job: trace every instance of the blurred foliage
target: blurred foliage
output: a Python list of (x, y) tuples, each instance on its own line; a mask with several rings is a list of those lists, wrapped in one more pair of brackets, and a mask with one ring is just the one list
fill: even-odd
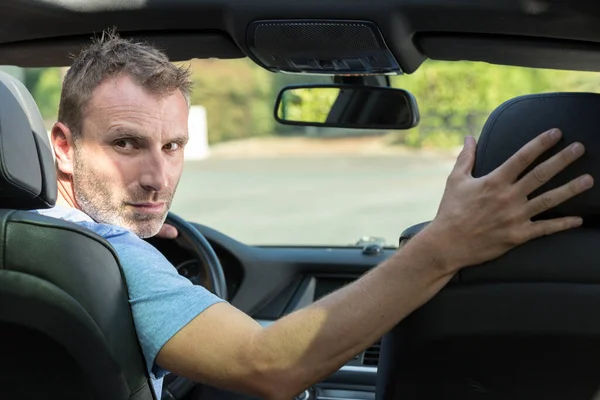
[(292, 121), (325, 123), (332, 107), (339, 93), (339, 89), (335, 88), (319, 88), (315, 89), (309, 88), (298, 88), (285, 92), (281, 106), (282, 119)]
[[(410, 91), (416, 98), (420, 108), (421, 122), (419, 126), (410, 130), (389, 132), (390, 142), (415, 147), (448, 147), (459, 145), (467, 134), (477, 136), (490, 112), (506, 100), (521, 95), (551, 91), (581, 91), (600, 92), (600, 75), (596, 73), (559, 71), (510, 67), (471, 62), (446, 62), (426, 61), (415, 74), (392, 77), (392, 85)], [(191, 60), (194, 86), (192, 104), (203, 105), (207, 110), (209, 142), (213, 143), (259, 136), (297, 134), (298, 128), (277, 124), (273, 117), (273, 106), (279, 89), (285, 85), (308, 83), (331, 83), (331, 77), (305, 75), (273, 74), (257, 66), (247, 59), (231, 60), (208, 60)], [(56, 118), (62, 75), (60, 68), (26, 69), (24, 76), (25, 84), (33, 94), (44, 117), (50, 121)], [(327, 98), (319, 99), (307, 92), (301, 94), (302, 102), (330, 102)], [(285, 111), (290, 118), (296, 111), (293, 107)], [(327, 134), (331, 130), (319, 129), (319, 134)]]
[[(62, 72), (60, 68), (48, 68), (40, 70), (38, 73), (25, 73), (26, 86), (31, 86), (30, 90), (37, 103), (44, 120), (55, 120), (58, 112), (62, 81)], [(32, 80), (34, 83), (28, 82), (28, 79)]]
[(514, 97), (528, 94), (555, 91), (598, 91), (600, 87), (600, 76), (594, 73), (532, 69), (502, 66), (471, 62), (443, 62), (429, 61), (422, 65), (417, 72), (411, 75), (400, 76), (392, 78), (392, 86), (408, 90), (417, 98), (421, 117), (420, 125), (408, 131), (393, 133), (397, 142), (413, 147), (447, 147), (459, 145), (466, 135), (478, 136), (489, 114), (502, 103)]
[(268, 135), (273, 132), (275, 123), (273, 116), (273, 105), (274, 97), (271, 79), (271, 73), (252, 64), (245, 59), (235, 60), (195, 60), (190, 63), (193, 71), (193, 86), (192, 104), (201, 105), (207, 109), (209, 143), (212, 143)]
[(47, 69), (41, 68), (23, 68), (24, 79), (24, 83), (28, 90), (32, 93), (35, 91), (35, 88), (39, 81), (41, 74)]

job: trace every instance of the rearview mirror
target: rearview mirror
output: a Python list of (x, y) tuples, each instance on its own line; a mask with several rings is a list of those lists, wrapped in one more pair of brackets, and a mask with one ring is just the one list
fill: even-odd
[(275, 119), (282, 124), (307, 126), (368, 129), (397, 129), (401, 130), (413, 128), (419, 123), (419, 113), (415, 98), (408, 92), (404, 90), (385, 87), (350, 85), (331, 85), (323, 84), (318, 85), (286, 86), (280, 92), (275, 103)]

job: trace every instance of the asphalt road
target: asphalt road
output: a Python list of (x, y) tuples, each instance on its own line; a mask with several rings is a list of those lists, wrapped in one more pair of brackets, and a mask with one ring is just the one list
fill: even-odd
[(386, 155), (382, 156), (328, 156), (252, 159), (211, 158), (201, 161), (186, 162), (184, 173), (174, 200), (172, 210), (187, 219), (213, 227), (245, 243), (263, 245), (352, 245), (363, 235), (383, 237), (387, 243), (395, 245), (402, 230), (414, 224), (433, 218), (442, 195), (446, 178), (454, 162), (454, 158), (437, 156)]

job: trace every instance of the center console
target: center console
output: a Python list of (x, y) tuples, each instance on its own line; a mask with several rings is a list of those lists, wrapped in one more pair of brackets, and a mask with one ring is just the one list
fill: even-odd
[(317, 386), (303, 392), (301, 395), (296, 396), (295, 400), (375, 400), (375, 393), (373, 388), (369, 387), (352, 389), (348, 388), (341, 388), (321, 387)]
[[(380, 348), (380, 340), (364, 351), (357, 355), (339, 370), (324, 381), (297, 396), (296, 400), (370, 400), (375, 399), (375, 389)], [(340, 289), (356, 280), (358, 276), (325, 275), (324, 274), (305, 276), (288, 300), (282, 316), (307, 306), (323, 297)]]

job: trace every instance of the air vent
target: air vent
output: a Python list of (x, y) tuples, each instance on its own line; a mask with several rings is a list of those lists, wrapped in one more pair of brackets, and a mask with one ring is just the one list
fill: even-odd
[(377, 366), (378, 364), (380, 352), (381, 342), (382, 341), (378, 341), (367, 349), (364, 354), (363, 363), (363, 365), (368, 366)]

